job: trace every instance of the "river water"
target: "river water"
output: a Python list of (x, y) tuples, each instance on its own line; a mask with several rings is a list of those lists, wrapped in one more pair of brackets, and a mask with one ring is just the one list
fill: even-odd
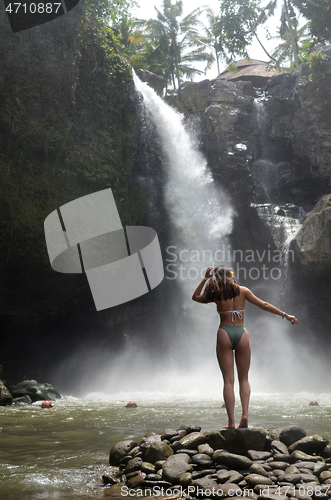
[[(0, 435), (0, 498), (6, 500), (76, 499), (103, 498), (107, 491), (102, 487), (100, 477), (106, 467), (111, 446), (121, 439), (138, 438), (150, 431), (159, 432), (166, 428), (177, 428), (184, 424), (200, 425), (203, 431), (219, 429), (226, 425), (226, 413), (220, 397), (206, 398), (198, 394), (186, 396), (181, 391), (177, 394), (161, 392), (121, 393), (109, 396), (101, 393), (92, 393), (83, 398), (68, 396), (56, 401), (52, 409), (41, 409), (38, 402), (31, 406), (0, 407), (1, 430)], [(300, 393), (252, 393), (249, 423), (271, 429), (297, 424), (304, 428), (308, 434), (318, 433), (331, 440), (331, 394)], [(134, 398), (139, 408), (125, 408), (125, 403)], [(320, 406), (309, 406), (311, 399), (317, 399)], [(236, 404), (236, 416), (238, 421), (240, 414), (240, 405)]]

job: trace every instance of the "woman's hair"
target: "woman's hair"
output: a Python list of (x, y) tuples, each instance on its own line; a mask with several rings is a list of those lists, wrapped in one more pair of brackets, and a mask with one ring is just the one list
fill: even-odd
[(212, 277), (208, 282), (203, 293), (203, 295), (207, 301), (222, 300), (228, 300), (240, 295), (240, 287), (237, 282), (232, 272), (224, 266), (218, 266), (212, 270)]

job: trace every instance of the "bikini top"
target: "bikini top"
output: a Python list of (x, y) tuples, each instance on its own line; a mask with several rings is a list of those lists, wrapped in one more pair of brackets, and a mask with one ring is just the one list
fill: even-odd
[(222, 315), (220, 314), (231, 312), (232, 314), (232, 318), (231, 316), (232, 322), (235, 322), (237, 318), (238, 319), (243, 319), (243, 315), (240, 313), (245, 311), (244, 310), (231, 310), (227, 311), (223, 311), (218, 314)]

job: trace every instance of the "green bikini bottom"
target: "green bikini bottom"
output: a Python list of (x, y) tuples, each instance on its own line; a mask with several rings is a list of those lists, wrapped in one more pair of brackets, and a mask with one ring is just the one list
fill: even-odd
[(232, 349), (236, 349), (246, 328), (245, 326), (225, 325), (220, 325), (220, 328), (224, 329), (227, 333), (232, 345)]

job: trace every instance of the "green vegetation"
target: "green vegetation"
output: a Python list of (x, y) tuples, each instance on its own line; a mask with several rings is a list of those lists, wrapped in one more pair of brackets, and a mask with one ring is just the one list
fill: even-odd
[(0, 200), (1, 284), (2, 297), (8, 297), (2, 303), (2, 314), (36, 317), (43, 312), (63, 310), (66, 303), (70, 307), (80, 300), (87, 287), (83, 276), (70, 277), (53, 272), (50, 268), (44, 239), (43, 222), (47, 215), (64, 203), (92, 192), (111, 187), (124, 225), (141, 222), (143, 207), (142, 197), (132, 183), (130, 169), (130, 149), (129, 138), (132, 120), (128, 98), (131, 81), (131, 68), (119, 53), (119, 42), (112, 29), (102, 24), (98, 13), (77, 8), (70, 14), (50, 23), (15, 35), (11, 31), (0, 2), (0, 156), (1, 196)]

